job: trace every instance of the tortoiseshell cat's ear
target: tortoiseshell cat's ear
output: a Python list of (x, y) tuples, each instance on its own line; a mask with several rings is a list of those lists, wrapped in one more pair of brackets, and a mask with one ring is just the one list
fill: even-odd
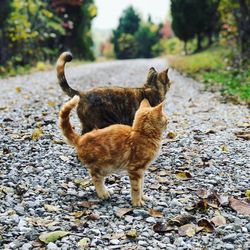
[(140, 104), (139, 109), (142, 108), (144, 108), (151, 107), (151, 106), (148, 100), (146, 98), (142, 100)]
[(167, 69), (159, 73), (158, 77), (161, 82), (161, 83), (165, 84), (169, 84), (170, 82), (168, 75), (169, 69), (168, 67)]
[(150, 84), (152, 82), (153, 78), (153, 77), (157, 75), (157, 72), (154, 67), (151, 67), (149, 70), (147, 77), (147, 84)]

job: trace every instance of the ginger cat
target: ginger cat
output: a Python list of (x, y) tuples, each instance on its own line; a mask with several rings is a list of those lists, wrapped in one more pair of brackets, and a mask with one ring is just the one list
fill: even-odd
[(132, 127), (127, 125), (116, 124), (102, 129), (97, 129), (82, 135), (76, 133), (73, 129), (70, 123), (69, 118), (71, 110), (79, 103), (79, 96), (75, 96), (60, 109), (59, 119), (60, 127), (69, 144), (75, 147), (79, 158), (84, 165), (88, 168), (90, 175), (95, 186), (98, 197), (105, 199), (109, 198), (109, 193), (104, 184), (105, 177), (115, 172), (126, 170), (130, 178), (132, 203), (133, 206), (144, 206), (143, 195), (143, 186), (144, 172), (160, 150), (163, 131), (166, 127), (167, 123), (167, 117), (163, 111), (163, 102), (155, 107), (151, 107), (147, 99), (144, 99), (140, 104), (139, 108), (136, 112)]
[(119, 124), (132, 125), (135, 113), (138, 108), (140, 103), (144, 98), (148, 99), (151, 105), (155, 106), (162, 102), (165, 98), (166, 93), (170, 87), (171, 83), (168, 77), (168, 69), (158, 73), (152, 66), (149, 70), (146, 82), (144, 85), (138, 88), (130, 87), (132, 88), (114, 87), (97, 87), (87, 91), (79, 91), (75, 90), (69, 86), (65, 76), (64, 69), (66, 62), (70, 62), (72, 60), (72, 56), (70, 52), (64, 52), (59, 56), (57, 63), (57, 74), (58, 82), (63, 91), (69, 96), (72, 97), (76, 95), (80, 96), (80, 100), (77, 109), (78, 116), (82, 125), (82, 134), (89, 132), (94, 129), (106, 127), (113, 124)]

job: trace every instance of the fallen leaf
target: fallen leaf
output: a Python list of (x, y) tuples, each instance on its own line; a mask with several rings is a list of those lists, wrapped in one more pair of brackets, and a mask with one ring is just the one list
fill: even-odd
[(176, 178), (184, 180), (188, 180), (192, 178), (192, 175), (188, 172), (177, 171), (176, 174)]
[(138, 234), (137, 230), (133, 229), (131, 230), (127, 232), (126, 231), (126, 236), (129, 238), (134, 238), (138, 237), (139, 234)]
[(77, 243), (80, 250), (81, 249), (87, 249), (90, 243), (90, 239), (88, 238), (84, 238), (82, 239)]
[(84, 188), (88, 187), (92, 185), (92, 183), (90, 179), (91, 178), (82, 179), (84, 178), (78, 178), (80, 179), (76, 179), (72, 181), (79, 187)]
[(204, 199), (207, 198), (210, 193), (208, 190), (205, 189), (201, 189), (196, 191), (197, 196), (199, 196), (199, 197)]
[(211, 221), (215, 226), (215, 227), (219, 226), (224, 225), (226, 224), (226, 220), (224, 216), (220, 215), (216, 216), (211, 219)]
[(198, 224), (199, 227), (203, 227), (203, 231), (210, 233), (212, 233), (215, 229), (212, 223), (210, 222), (206, 219), (202, 219), (200, 220), (199, 220), (197, 224)]
[(160, 234), (163, 233), (167, 232), (167, 230), (166, 225), (161, 222), (157, 222), (153, 227), (153, 230), (158, 233)]
[(236, 137), (245, 139), (246, 140), (250, 140), (250, 132), (248, 131), (243, 131), (241, 132), (237, 132), (235, 133)]
[(250, 198), (250, 190), (246, 190), (245, 192), (245, 196), (248, 198)]
[(180, 236), (184, 236), (193, 237), (195, 234), (196, 233), (194, 225), (190, 224), (186, 224), (182, 226), (181, 226), (178, 231), (178, 232)]
[(222, 146), (221, 144), (221, 148), (222, 152), (227, 153), (229, 152), (229, 150), (227, 146), (228, 145), (223, 144)]
[(121, 209), (117, 209), (116, 212), (116, 216), (120, 217), (120, 218), (127, 214), (128, 214), (134, 209), (130, 208), (119, 208)]
[(53, 107), (57, 104), (53, 101), (48, 101), (48, 106)]
[(60, 223), (59, 221), (54, 221), (49, 219), (37, 217), (28, 217), (27, 220), (29, 224), (36, 226), (43, 226), (47, 227), (56, 225)]
[(182, 214), (184, 215), (179, 215), (174, 217), (169, 220), (168, 225), (174, 225), (181, 226), (188, 223), (189, 222), (194, 221), (195, 219), (195, 217), (191, 215), (187, 214)]
[(15, 89), (17, 93), (20, 93), (22, 90), (22, 88), (20, 87), (16, 87)]
[(40, 128), (35, 128), (33, 131), (32, 136), (31, 137), (33, 141), (37, 141), (43, 134), (43, 130)]
[(204, 229), (204, 227), (200, 226), (196, 226), (195, 228), (195, 232), (198, 233)]
[(150, 209), (149, 212), (150, 216), (155, 217), (163, 217), (163, 213), (160, 211), (154, 209)]
[(57, 212), (61, 209), (58, 207), (53, 205), (45, 204), (44, 203), (44, 207), (46, 211), (51, 212)]
[(98, 204), (96, 202), (86, 201), (82, 201), (84, 202), (80, 202), (78, 205), (85, 208), (90, 208)]
[(86, 211), (77, 211), (70, 214), (76, 218), (80, 218), (85, 215), (86, 215)]
[(175, 133), (171, 131), (169, 133), (168, 131), (167, 138), (172, 139), (174, 139), (176, 137), (176, 133)]
[(241, 214), (249, 216), (250, 214), (250, 204), (236, 199), (234, 197), (230, 197), (229, 200), (229, 205), (232, 209)]
[(61, 238), (70, 234), (71, 233), (67, 231), (63, 231), (57, 230), (59, 231), (50, 232), (46, 232), (42, 233), (39, 237), (39, 240), (47, 244), (51, 242), (55, 242), (56, 240), (61, 239)]

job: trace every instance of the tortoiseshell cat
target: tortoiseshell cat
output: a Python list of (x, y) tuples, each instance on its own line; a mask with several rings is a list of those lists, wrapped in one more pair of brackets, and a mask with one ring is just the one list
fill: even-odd
[(132, 127), (127, 125), (117, 124), (101, 129), (94, 130), (83, 135), (77, 134), (73, 129), (70, 123), (69, 118), (71, 110), (79, 103), (79, 96), (75, 96), (62, 107), (59, 115), (60, 125), (63, 134), (67, 139), (69, 144), (75, 147), (79, 158), (83, 164), (87, 166), (98, 196), (102, 199), (108, 199), (109, 193), (104, 184), (104, 178), (112, 173), (123, 170), (127, 171), (130, 179), (132, 203), (133, 206), (140, 206), (144, 205), (143, 196), (143, 185), (144, 173), (151, 161), (156, 157), (161, 145), (162, 135), (167, 123), (167, 118), (163, 111), (163, 102), (152, 108), (146, 98), (140, 104), (139, 108), (136, 112)]
[(72, 55), (68, 52), (64, 52), (59, 56), (57, 63), (57, 75), (59, 83), (62, 89), (68, 96), (72, 97), (76, 95), (80, 96), (80, 100), (77, 109), (78, 116), (82, 125), (82, 134), (90, 131), (95, 128), (103, 128), (113, 124), (119, 124), (132, 125), (135, 113), (138, 108), (140, 103), (144, 98), (148, 99), (152, 106), (156, 106), (164, 100), (166, 93), (170, 86), (170, 81), (168, 77), (168, 69), (159, 73), (152, 67), (149, 71), (147, 81), (142, 87), (138, 88), (108, 87), (99, 87), (83, 92), (78, 91), (73, 89), (69, 86), (65, 77), (64, 70), (65, 63), (72, 60)]

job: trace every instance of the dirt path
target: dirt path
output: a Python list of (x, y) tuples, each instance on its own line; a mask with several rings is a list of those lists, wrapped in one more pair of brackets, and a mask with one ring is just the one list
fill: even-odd
[[(218, 94), (204, 92), (202, 85), (171, 70), (170, 75), (173, 84), (167, 96), (166, 111), (171, 121), (165, 135), (171, 131), (177, 135), (174, 139), (169, 139), (165, 136), (161, 154), (146, 175), (145, 182), (145, 191), (150, 198), (145, 207), (131, 211), (120, 217), (116, 215), (120, 208), (130, 208), (129, 181), (127, 176), (113, 176), (108, 179), (107, 185), (113, 192), (111, 200), (102, 203), (98, 200), (85, 170), (76, 158), (74, 150), (62, 142), (62, 138), (57, 126), (59, 107), (68, 99), (57, 85), (54, 71), (37, 73), (30, 75), (0, 80), (1, 91), (0, 96), (0, 222), (0, 249), (41, 249), (44, 245), (37, 239), (41, 233), (59, 230), (68, 231), (72, 233), (53, 243), (49, 243), (46, 249), (76, 249), (79, 241), (85, 237), (91, 249), (250, 249), (250, 221), (249, 216), (238, 214), (228, 205), (227, 200), (221, 204), (213, 197), (213, 205), (204, 210), (187, 211), (186, 207), (190, 206), (198, 201), (197, 191), (201, 190), (212, 191), (239, 199), (243, 198), (246, 190), (250, 188), (250, 168), (249, 141), (237, 138), (233, 133), (249, 129), (249, 112), (246, 107), (221, 102)], [(128, 86), (138, 86), (145, 80), (147, 71), (152, 65), (159, 71), (166, 67), (166, 63), (163, 59), (118, 61), (67, 67), (66, 74), (71, 86), (82, 90), (97, 86), (113, 85)], [(156, 222), (163, 223), (180, 214), (193, 214), (192, 223), (194, 227), (200, 219), (205, 218), (209, 220), (220, 213), (226, 220), (226, 224), (215, 228), (213, 233), (200, 232), (191, 237), (181, 236), (178, 232), (178, 225), (166, 232), (157, 233)], [(176, 171), (186, 171), (193, 176), (185, 181), (176, 177)], [(35, 128), (44, 134), (36, 141), (32, 140), (31, 136)], [(150, 207), (160, 211), (162, 217), (149, 216)], [(125, 234), (134, 229), (139, 233), (135, 239), (128, 238)], [(82, 187), (78, 185), (79, 178), (83, 178)], [(76, 116), (73, 123), (78, 124)]]

